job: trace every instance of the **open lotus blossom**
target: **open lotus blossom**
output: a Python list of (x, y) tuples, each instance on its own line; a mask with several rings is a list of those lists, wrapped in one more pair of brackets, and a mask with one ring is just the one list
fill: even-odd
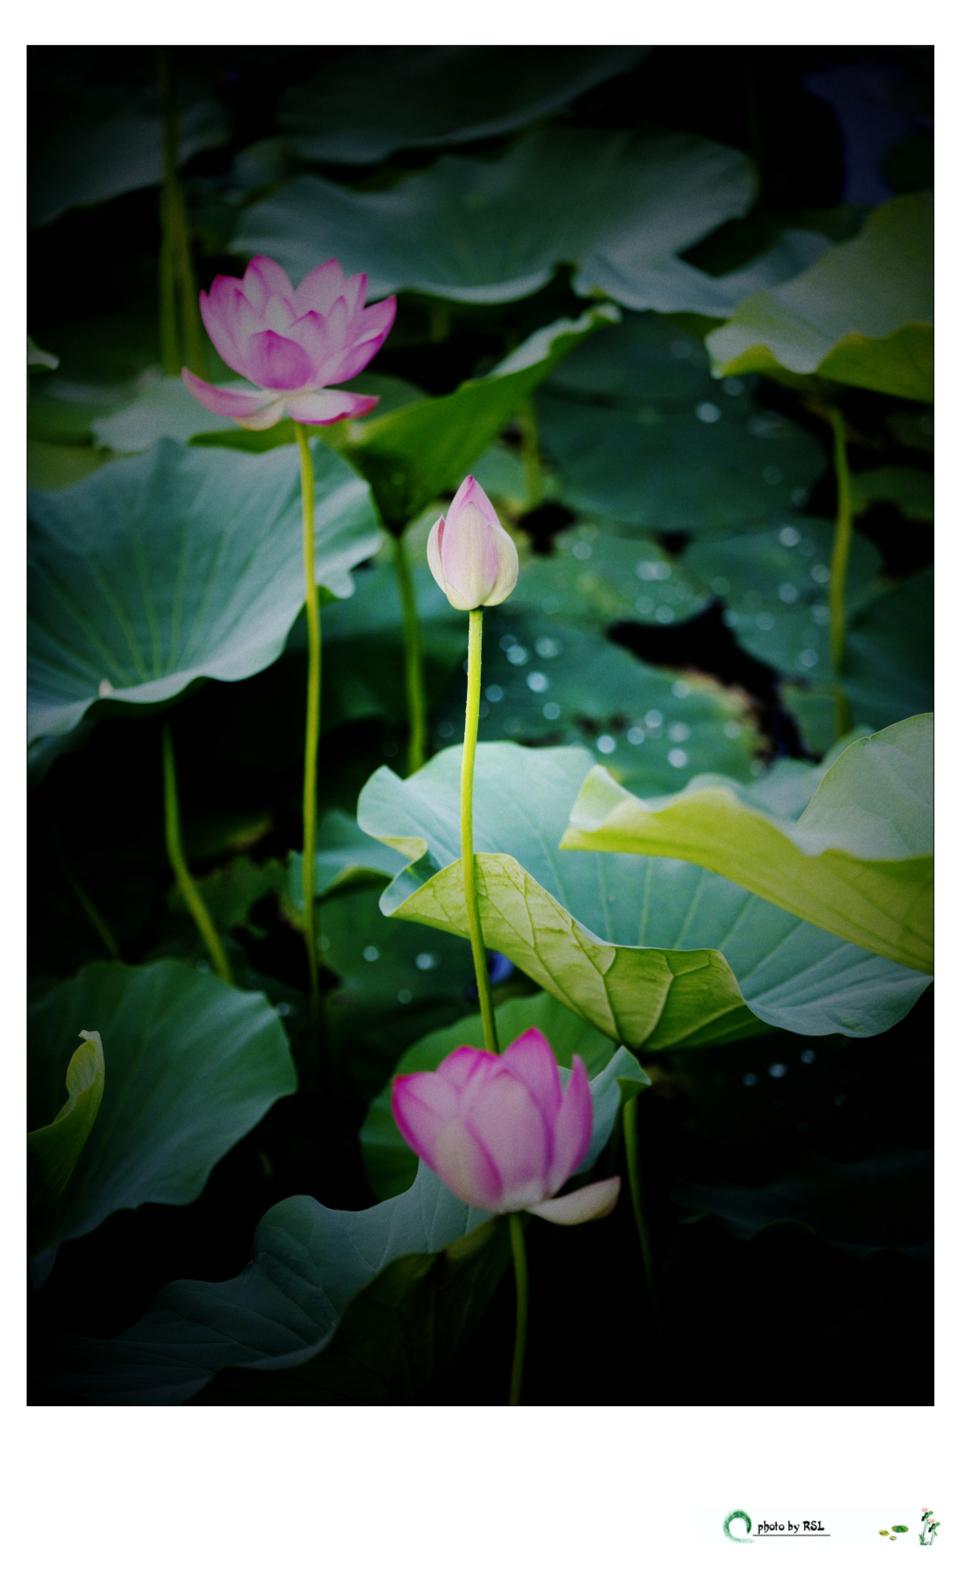
[(554, 1223), (572, 1225), (608, 1214), (616, 1203), (621, 1183), (618, 1177), (590, 1184), (560, 1198), (554, 1196), (586, 1158), (592, 1134), (593, 1110), (591, 1089), (583, 1061), (577, 1056), (564, 1089), (554, 1051), (541, 1032), (533, 1027), (513, 1041), (501, 1056), (465, 1045), (451, 1052), (435, 1071), (414, 1072), (394, 1079), (392, 1098), (393, 1116), (406, 1142), (460, 1199), (480, 1210), (500, 1214), (526, 1210)]
[(519, 566), (516, 545), (501, 524), (494, 508), (481, 485), (470, 474), (461, 484), (446, 514), (434, 524), (428, 539), (427, 556), (432, 574), (454, 608), (465, 611), (501, 603), (511, 594), (517, 582)]
[(201, 314), (211, 340), (224, 362), (257, 387), (249, 390), (216, 387), (183, 368), (182, 379), (204, 408), (254, 430), (271, 427), (287, 415), (299, 423), (323, 425), (368, 413), (379, 400), (328, 386), (358, 376), (381, 346), (395, 321), (396, 297), (365, 307), (366, 274), (346, 276), (335, 258), (312, 270), (296, 288), (280, 264), (262, 255), (251, 260), (242, 279), (219, 275), (200, 297)]

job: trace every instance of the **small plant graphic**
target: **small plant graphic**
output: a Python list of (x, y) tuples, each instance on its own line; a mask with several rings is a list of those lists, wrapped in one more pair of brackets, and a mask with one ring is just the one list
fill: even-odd
[(939, 1529), (939, 1521), (935, 1520), (931, 1509), (923, 1508), (921, 1516), (922, 1527), (919, 1537), (919, 1541), (922, 1546), (929, 1546), (933, 1543)]

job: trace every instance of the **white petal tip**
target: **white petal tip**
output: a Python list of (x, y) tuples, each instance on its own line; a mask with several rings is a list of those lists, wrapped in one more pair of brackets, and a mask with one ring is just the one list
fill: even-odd
[(589, 1184), (563, 1196), (551, 1199), (530, 1208), (528, 1212), (553, 1224), (570, 1226), (601, 1218), (612, 1213), (618, 1200), (621, 1184), (619, 1176)]

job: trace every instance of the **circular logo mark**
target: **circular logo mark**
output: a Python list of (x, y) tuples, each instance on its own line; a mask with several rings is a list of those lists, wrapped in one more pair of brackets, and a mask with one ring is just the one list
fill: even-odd
[[(723, 1523), (723, 1529), (726, 1537), (731, 1540), (743, 1543), (751, 1542), (750, 1534), (752, 1530), (752, 1521), (747, 1512), (741, 1509), (735, 1509), (728, 1514)], [(746, 1536), (742, 1536), (731, 1529), (733, 1523), (739, 1521), (745, 1525)]]

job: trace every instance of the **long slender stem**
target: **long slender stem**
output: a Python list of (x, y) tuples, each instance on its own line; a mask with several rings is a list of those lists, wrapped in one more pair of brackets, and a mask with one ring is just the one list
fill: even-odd
[(476, 882), (476, 868), (473, 843), (473, 788), (481, 686), (483, 608), (478, 608), (469, 612), (467, 691), (461, 777), (461, 857), (469, 933), (482, 1019), (485, 1047), (498, 1054), (499, 1046), (483, 938)]
[(426, 701), (423, 671), (422, 636), (415, 591), (404, 538), (399, 533), (394, 539), (394, 566), (397, 578), (403, 616), (405, 651), (405, 675), (409, 728), (408, 755), (408, 773), (412, 774), (424, 764), (426, 732)]
[(851, 476), (848, 462), (846, 429), (843, 414), (837, 407), (831, 407), (830, 418), (834, 441), (834, 461), (837, 495), (837, 505), (829, 584), (829, 622), (830, 656), (837, 697), (837, 731), (839, 736), (848, 731), (850, 724), (849, 706), (842, 684), (841, 673), (846, 645), (846, 617), (845, 608), (847, 571), (852, 542), (853, 516)]
[(219, 935), (198, 888), (189, 870), (183, 850), (173, 741), (169, 723), (165, 723), (163, 730), (163, 761), (165, 832), (168, 857), (184, 902), (194, 921), (217, 973), (228, 985), (233, 983), (231, 970)]
[(77, 902), (109, 954), (115, 959), (120, 959), (120, 949), (112, 930), (89, 895), (80, 882), (66, 867), (64, 871), (66, 880)]
[(159, 297), (161, 361), (164, 373), (170, 377), (178, 377), (182, 365), (177, 318), (176, 275), (171, 233), (168, 216), (169, 200), (165, 185), (160, 192), (161, 241), (159, 264)]
[(525, 1354), (528, 1314), (528, 1273), (522, 1221), (518, 1212), (508, 1216), (516, 1286), (516, 1325), (509, 1402), (512, 1406), (519, 1404), (522, 1384)]
[[(179, 358), (179, 342), (173, 352), (170, 322), (176, 323), (176, 292), (179, 291), (184, 358), (191, 371), (204, 373), (204, 344), (190, 242), (188, 214), (178, 172), (179, 154), (179, 116), (170, 50), (161, 46), (156, 53), (163, 131), (163, 186), (161, 200), (163, 235), (161, 250), (161, 335), (165, 371), (170, 372), (170, 354)], [(172, 373), (179, 373), (179, 365), (173, 364)]]
[(308, 671), (303, 788), (303, 878), (304, 932), (308, 956), (310, 1009), (314, 1019), (319, 1017), (319, 982), (316, 940), (315, 881), (317, 770), (320, 728), (321, 662), (321, 633), (315, 562), (315, 490), (313, 460), (306, 431), (298, 422), (295, 427), (299, 447), (303, 522), (303, 557), (308, 644)]
[(646, 1286), (651, 1305), (656, 1305), (656, 1285), (652, 1254), (643, 1205), (638, 1147), (637, 1096), (635, 1095), (623, 1104), (622, 1125), (629, 1187), (633, 1211), (639, 1242)]

